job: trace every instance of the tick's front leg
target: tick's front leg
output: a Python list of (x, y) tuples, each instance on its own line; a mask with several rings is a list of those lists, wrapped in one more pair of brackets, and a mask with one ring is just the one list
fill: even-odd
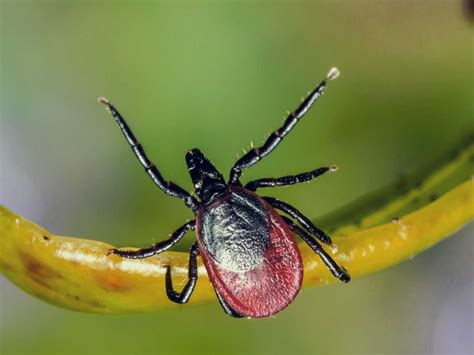
[(115, 254), (125, 258), (136, 259), (140, 259), (147, 258), (160, 253), (170, 248), (181, 240), (187, 231), (195, 229), (195, 220), (193, 220), (188, 222), (180, 227), (171, 235), (169, 239), (154, 244), (150, 247), (136, 250), (129, 250), (111, 249), (108, 254)]

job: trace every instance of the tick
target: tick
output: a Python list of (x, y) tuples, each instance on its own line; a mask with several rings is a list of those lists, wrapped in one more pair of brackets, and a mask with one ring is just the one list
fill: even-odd
[(334, 166), (322, 167), (308, 172), (276, 178), (261, 178), (242, 185), (240, 178), (244, 169), (251, 167), (274, 150), (324, 92), (328, 82), (339, 75), (339, 71), (333, 67), (322, 82), (305, 98), (297, 109), (286, 118), (282, 127), (273, 132), (260, 147), (253, 148), (236, 161), (232, 168), (228, 182), (199, 149), (191, 149), (185, 157), (189, 173), (195, 188), (196, 198), (175, 183), (165, 180), (157, 168), (148, 158), (143, 148), (117, 109), (106, 98), (99, 98), (100, 102), (106, 106), (119, 126), (138, 160), (154, 183), (166, 194), (182, 199), (194, 214), (195, 218), (179, 227), (168, 239), (158, 242), (147, 248), (132, 251), (128, 250), (113, 249), (109, 252), (125, 258), (136, 259), (147, 258), (163, 252), (179, 242), (188, 231), (196, 230), (197, 241), (190, 247), (188, 281), (180, 293), (173, 288), (170, 265), (166, 272), (166, 293), (171, 301), (181, 304), (188, 303), (198, 278), (197, 257), (201, 257), (222, 308), (229, 316), (258, 318), (270, 316), (280, 311), (293, 301), (302, 286), (303, 268), (301, 255), (292, 233), (299, 235), (322, 260), (334, 276), (343, 282), (348, 282), (351, 278), (344, 268), (338, 265), (322, 247), (320, 243), (331, 245), (330, 237), (293, 206), (276, 198), (257, 195), (256, 189), (289, 185), (310, 181), (328, 172), (337, 170)]

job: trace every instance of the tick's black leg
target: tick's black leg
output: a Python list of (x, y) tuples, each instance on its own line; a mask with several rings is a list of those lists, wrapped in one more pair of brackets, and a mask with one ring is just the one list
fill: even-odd
[(329, 71), (326, 77), (303, 101), (298, 108), (287, 117), (282, 127), (273, 132), (267, 139), (262, 146), (253, 148), (237, 161), (231, 170), (230, 174), (229, 183), (234, 184), (239, 184), (239, 178), (242, 174), (242, 170), (255, 164), (264, 157), (271, 153), (288, 133), (289, 133), (315, 102), (322, 94), (327, 85), (328, 81), (337, 78), (339, 72), (335, 67)]
[(154, 255), (158, 254), (168, 249), (180, 241), (183, 237), (187, 231), (195, 229), (195, 220), (193, 220), (188, 222), (180, 227), (171, 235), (169, 239), (154, 244), (150, 247), (136, 250), (133, 251), (129, 250), (111, 249), (108, 254), (115, 254), (125, 258), (136, 259), (140, 259), (150, 257)]
[(195, 287), (198, 277), (197, 261), (197, 257), (199, 253), (197, 242), (195, 242), (190, 249), (189, 265), (188, 274), (188, 281), (181, 292), (179, 293), (174, 290), (173, 287), (171, 275), (171, 267), (169, 266), (167, 267), (166, 276), (166, 290), (168, 298), (172, 301), (176, 303), (183, 304), (188, 302)]
[(350, 276), (344, 268), (340, 267), (322, 247), (318, 242), (318, 241), (311, 236), (298, 226), (292, 220), (285, 216), (281, 216), (288, 225), (292, 231), (299, 235), (303, 240), (315, 253), (319, 255), (322, 260), (334, 276), (344, 283), (350, 282)]
[(286, 213), (299, 222), (309, 233), (314, 235), (322, 242), (326, 244), (332, 244), (330, 237), (323, 231), (314, 225), (309, 218), (308, 218), (295, 208), (287, 203), (272, 197), (261, 197), (266, 201), (273, 207), (282, 211)]
[(216, 289), (215, 292), (219, 301), (220, 304), (226, 314), (232, 317), (236, 318), (240, 318), (245, 317), (235, 311), (223, 300), (221, 296)]
[(322, 167), (309, 172), (302, 173), (297, 175), (291, 175), (278, 178), (264, 178), (252, 181), (246, 184), (244, 188), (254, 191), (259, 188), (266, 187), (273, 187), (280, 186), (291, 185), (299, 183), (307, 182), (316, 178), (330, 171), (337, 171), (337, 166), (333, 165), (329, 167)]
[(166, 181), (162, 176), (156, 167), (148, 158), (142, 146), (138, 141), (124, 119), (115, 107), (104, 97), (100, 97), (98, 100), (107, 107), (122, 131), (126, 139), (140, 163), (144, 168), (146, 172), (157, 186), (164, 192), (167, 194), (184, 200), (186, 205), (196, 211), (198, 207), (198, 203), (196, 199), (190, 195), (187, 191), (170, 181)]

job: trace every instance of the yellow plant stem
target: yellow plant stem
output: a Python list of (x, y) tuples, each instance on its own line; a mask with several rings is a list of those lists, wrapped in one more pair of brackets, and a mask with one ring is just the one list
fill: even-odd
[[(171, 265), (176, 288), (183, 286), (187, 278), (188, 254), (183, 252), (166, 252), (151, 258), (139, 260), (128, 260), (107, 253), (113, 246), (97, 241), (55, 236), (33, 223), (0, 206), (0, 269), (4, 275), (24, 291), (53, 304), (76, 310), (103, 313), (145, 312), (178, 306), (167, 299), (164, 286), (166, 265)], [(348, 270), (353, 277), (372, 273), (398, 263), (428, 248), (460, 228), (474, 217), (474, 181), (469, 179), (428, 205), (388, 223), (344, 234), (336, 234), (333, 239), (336, 247), (330, 251), (335, 259)], [(304, 261), (304, 286), (327, 284), (335, 281), (317, 255), (305, 245), (300, 245)], [(190, 303), (198, 303), (216, 299), (215, 295), (204, 268), (200, 262), (198, 283)]]
[[(391, 222), (349, 234), (344, 235), (340, 234), (334, 237), (335, 250), (332, 251), (333, 257), (350, 271), (351, 276), (359, 276), (372, 273), (396, 264), (425, 250), (441, 240), (447, 237), (474, 218), (474, 180), (470, 179), (435, 201), (418, 210), (400, 218), (395, 217)], [(334, 282), (336, 281), (322, 265), (320, 260), (315, 259), (309, 248), (303, 247), (303, 254), (305, 265), (305, 284), (309, 285)]]

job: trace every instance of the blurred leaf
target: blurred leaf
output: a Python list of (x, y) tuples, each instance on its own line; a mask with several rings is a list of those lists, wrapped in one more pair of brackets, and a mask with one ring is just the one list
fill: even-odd
[(426, 164), (410, 174), (401, 177), (396, 181), (378, 190), (361, 197), (349, 204), (318, 219), (318, 224), (330, 233), (346, 233), (388, 222), (397, 216), (401, 216), (420, 208), (433, 201), (470, 177), (474, 170), (474, 134), (470, 133), (460, 140), (455, 148), (435, 160)]
[[(0, 267), (5, 276), (26, 292), (53, 304), (76, 310), (103, 313), (147, 312), (169, 307), (179, 307), (166, 298), (164, 277), (167, 265), (171, 265), (177, 289), (185, 283), (187, 275), (188, 254), (180, 252), (166, 252), (151, 258), (140, 260), (130, 260), (106, 253), (112, 246), (98, 241), (56, 236), (1, 206), (0, 211), (0, 235), (2, 242), (0, 253)], [(325, 224), (335, 229), (333, 257), (354, 276), (369, 274), (393, 265), (430, 247), (467, 223), (474, 217), (474, 182), (471, 177), (474, 146), (470, 140), (461, 142), (456, 152), (437, 164), (437, 168), (428, 175), (424, 174), (411, 176), (406, 184), (397, 183), (358, 201), (326, 218)], [(318, 258), (307, 246), (301, 245), (305, 271), (304, 286), (327, 284), (336, 281)], [(204, 268), (200, 263), (198, 284), (190, 303), (198, 303), (216, 299)]]

